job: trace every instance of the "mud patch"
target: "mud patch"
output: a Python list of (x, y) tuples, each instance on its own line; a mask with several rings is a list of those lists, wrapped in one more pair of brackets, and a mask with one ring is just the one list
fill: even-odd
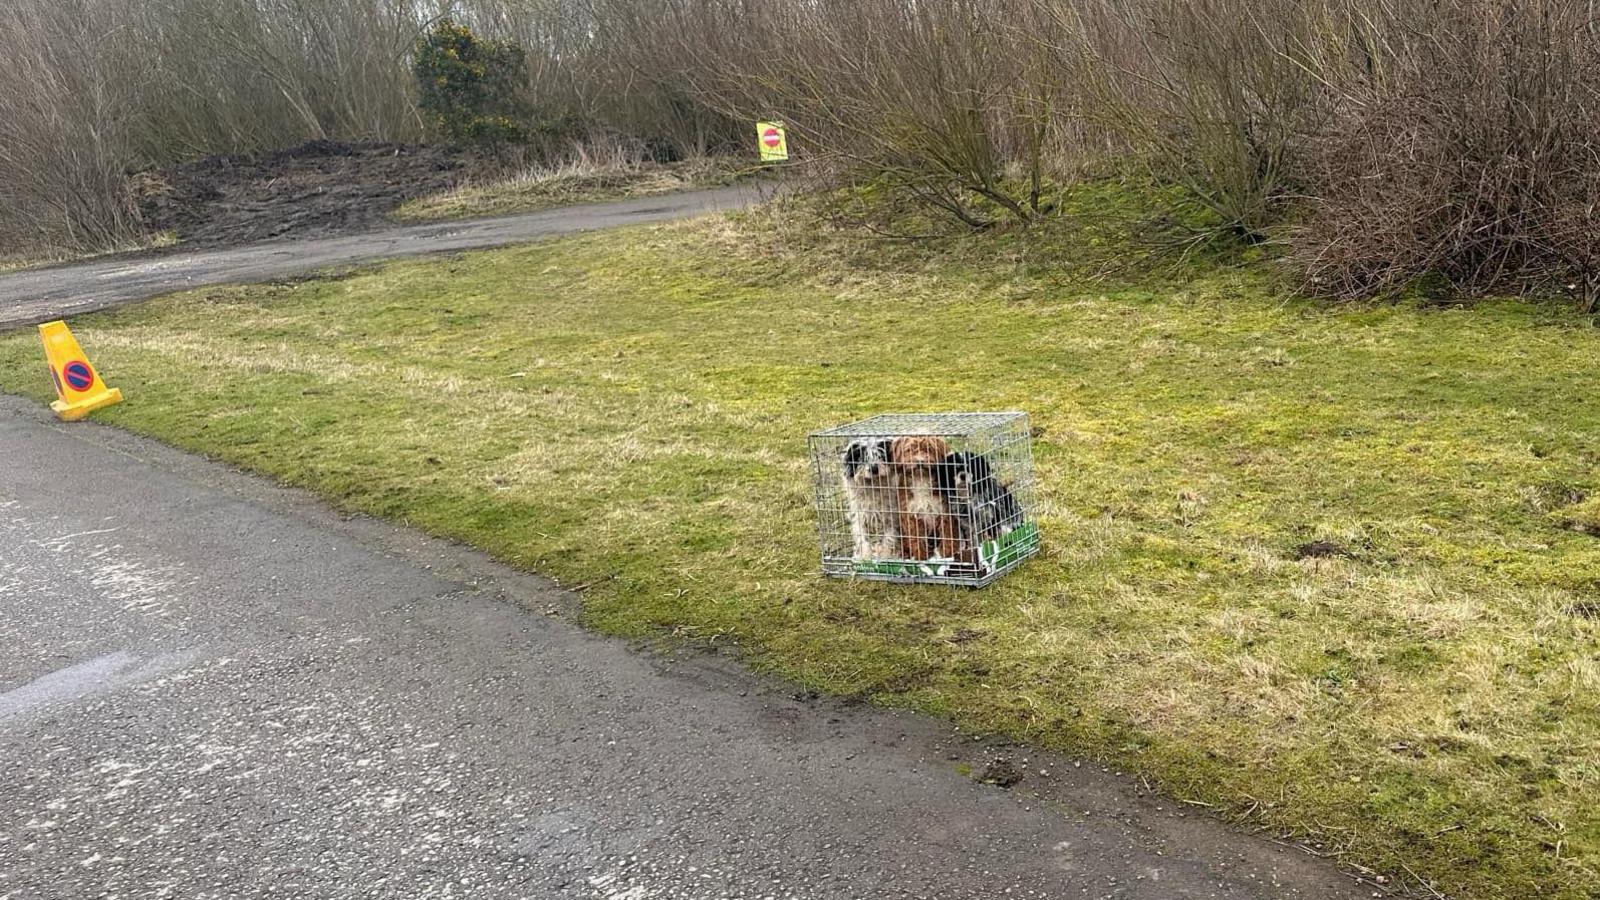
[(323, 237), (374, 230), (387, 224), (387, 215), (405, 200), (446, 190), (472, 179), (492, 175), (499, 167), (492, 159), (477, 153), (443, 147), (377, 143), (347, 143), (319, 140), (281, 151), (261, 154), (212, 156), (160, 170), (133, 175), (132, 189), (148, 230), (175, 233), (185, 248), (215, 248), (280, 238)]
[(1331, 541), (1319, 540), (1302, 544), (1295, 548), (1295, 556), (1296, 560), (1337, 558), (1354, 559), (1355, 555), (1349, 550), (1341, 545)]
[(992, 785), (1003, 788), (1010, 788), (1020, 783), (1024, 777), (1023, 769), (1007, 757), (995, 757), (989, 761), (979, 779), (981, 783)]

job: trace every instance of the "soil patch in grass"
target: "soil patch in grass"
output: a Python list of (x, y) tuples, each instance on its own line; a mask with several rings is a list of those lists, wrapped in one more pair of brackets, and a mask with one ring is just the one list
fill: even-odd
[(1300, 560), (1311, 559), (1328, 559), (1333, 558), (1354, 559), (1354, 554), (1340, 544), (1330, 541), (1321, 540), (1305, 543), (1297, 547), (1295, 551), (1295, 558)]

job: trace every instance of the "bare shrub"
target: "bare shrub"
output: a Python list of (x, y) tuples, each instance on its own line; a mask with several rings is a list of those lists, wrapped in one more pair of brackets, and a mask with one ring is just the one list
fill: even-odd
[(406, 140), (421, 136), (421, 119), (415, 107), (410, 68), (412, 48), (429, 21), (417, 15), (417, 4), (403, 0), (97, 0), (115, 9), (144, 45), (145, 92), (141, 96), (141, 154), (153, 158), (282, 147), (319, 138)]
[(1324, 77), (1337, 113), (1331, 127), (1315, 136), (1315, 166), (1307, 206), (1294, 236), (1294, 254), (1311, 289), (1339, 296), (1363, 296), (1397, 289), (1427, 274), (1442, 276), (1455, 290), (1474, 293), (1570, 285), (1589, 310), (1600, 296), (1600, 81), (1600, 42), (1591, 5), (1567, 0), (1379, 0), (1347, 4), (1330, 16), (1311, 62)]
[[(463, 18), (476, 24), (484, 33), (511, 38), (526, 50), (530, 69), (529, 97), (541, 153), (559, 158), (575, 140), (606, 144), (620, 138), (640, 143), (654, 162), (674, 161), (731, 149), (744, 131), (724, 111), (705, 101), (691, 86), (688, 71), (694, 61), (681, 48), (704, 36), (682, 30), (686, 20), (699, 20), (711, 0), (690, 0), (669, 4), (653, 0), (587, 0), (581, 4), (557, 0), (470, 0), (459, 5)], [(769, 0), (755, 0), (756, 12), (769, 5)]]
[(1217, 215), (1220, 229), (1253, 239), (1261, 238), (1280, 217), (1295, 188), (1295, 171), (1302, 158), (1304, 137), (1319, 116), (1318, 82), (1295, 55), (1310, 33), (1314, 5), (1292, 0), (1076, 0), (1072, 2), (1041, 1), (1068, 24), (1062, 31), (1078, 37), (1060, 64), (1074, 70), (1090, 116), (1119, 138), (1129, 157), (1145, 166), (1160, 181), (1180, 186)]
[[(1025, 221), (1036, 212), (1038, 179), (1053, 126), (1060, 120), (1062, 97), (1038, 32), (1056, 24), (1029, 0), (956, 0), (935, 4), (914, 4), (891, 0), (831, 0), (815, 4), (769, 4), (752, 16), (749, 4), (708, 1), (698, 20), (684, 25), (683, 32), (711, 38), (683, 48), (698, 61), (692, 76), (699, 92), (743, 119), (782, 118), (809, 152), (850, 174), (884, 179), (973, 226), (988, 225), (996, 215)], [(1008, 183), (1008, 169), (1020, 170), (1022, 184)]]
[[(684, 19), (672, 11), (675, 5), (625, 0), (593, 0), (595, 15), (594, 40), (585, 63), (586, 107), (590, 120), (610, 132), (626, 134), (643, 141), (652, 160), (660, 163), (699, 157), (736, 147), (741, 138), (747, 138), (749, 123), (736, 121), (727, 110), (714, 106), (693, 87), (691, 58), (679, 50), (699, 37), (699, 32), (683, 30)], [(681, 6), (688, 9), (707, 0), (694, 0)]]
[(137, 83), (129, 80), (124, 64), (135, 50), (125, 33), (116, 30), (96, 3), (85, 0), (66, 0), (50, 4), (18, 4), (0, 8), (0, 46), (7, 50), (7, 65), (0, 68), (0, 255), (87, 250), (113, 247), (136, 240), (140, 228), (123, 180), (132, 124), (127, 113), (136, 101)]

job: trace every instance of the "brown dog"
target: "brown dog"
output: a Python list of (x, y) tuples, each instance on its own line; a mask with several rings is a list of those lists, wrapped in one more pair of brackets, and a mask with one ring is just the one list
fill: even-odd
[(899, 528), (903, 558), (925, 560), (936, 557), (955, 558), (960, 550), (959, 530), (939, 484), (938, 470), (951, 450), (946, 441), (936, 436), (908, 436), (894, 439), (890, 453), (899, 475)]

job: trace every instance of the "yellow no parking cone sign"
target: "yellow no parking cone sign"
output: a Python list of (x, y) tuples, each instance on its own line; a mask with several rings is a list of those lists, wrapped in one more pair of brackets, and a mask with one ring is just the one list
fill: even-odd
[(123, 399), (120, 390), (107, 387), (101, 380), (71, 332), (62, 320), (39, 325), (39, 330), (58, 397), (51, 407), (58, 417), (65, 421), (81, 420), (96, 410), (119, 403)]

